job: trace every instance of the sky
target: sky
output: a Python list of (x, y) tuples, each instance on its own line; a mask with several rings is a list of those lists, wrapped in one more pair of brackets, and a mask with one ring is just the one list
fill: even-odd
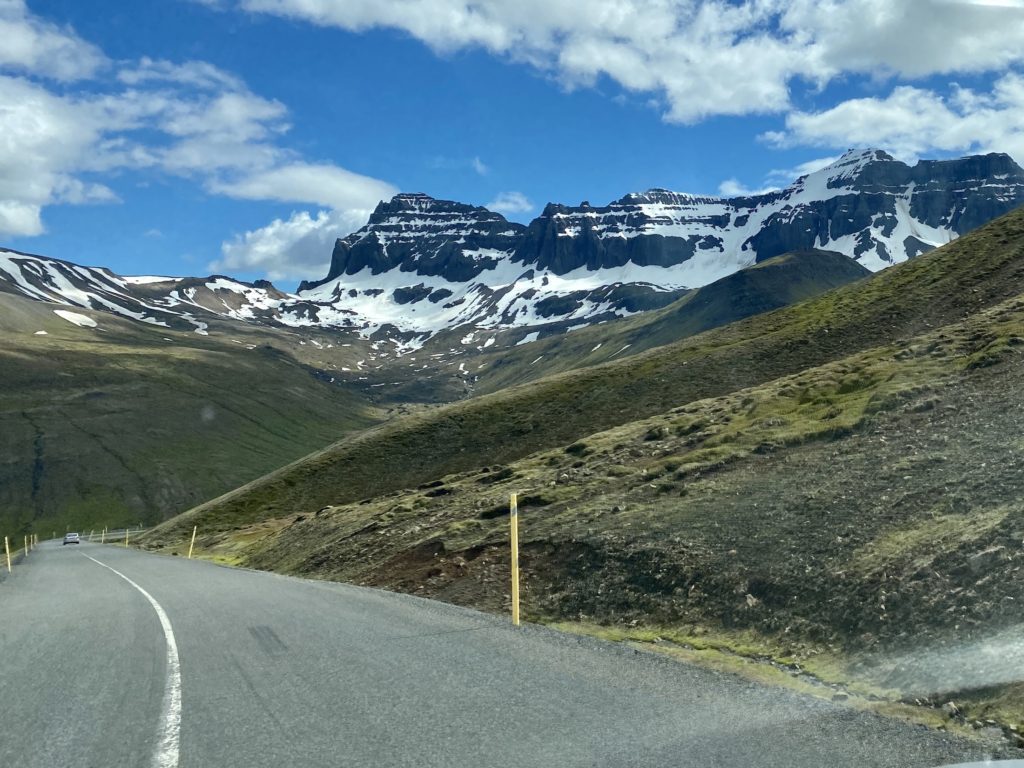
[(325, 274), (334, 240), (360, 227), (379, 200), (405, 190), (486, 206), (518, 221), (528, 222), (549, 202), (601, 204), (654, 186), (698, 194), (727, 195), (778, 187), (854, 148), (881, 147), (906, 162), (996, 151), (1024, 162), (1024, 0), (338, 0), (0, 0), (0, 246), (133, 274), (202, 275), (219, 272), (244, 279), (269, 278), (285, 289)]

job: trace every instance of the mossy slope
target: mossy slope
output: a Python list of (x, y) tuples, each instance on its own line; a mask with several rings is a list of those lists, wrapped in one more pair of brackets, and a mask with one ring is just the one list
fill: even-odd
[(1017, 210), (942, 248), (806, 302), (734, 323), (624, 360), (559, 375), (390, 423), (333, 445), (171, 520), (152, 537), (176, 536), (196, 523), (209, 531), (381, 495), (475, 467), (511, 461), (541, 450), (567, 444), (593, 432), (642, 419), (692, 401), (753, 386), (876, 346), (911, 337), (968, 316), (1024, 291), (1024, 210)]

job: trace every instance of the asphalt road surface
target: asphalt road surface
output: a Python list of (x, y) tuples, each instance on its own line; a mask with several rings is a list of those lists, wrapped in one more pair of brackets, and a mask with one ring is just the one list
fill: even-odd
[(953, 737), (679, 663), (658, 655), (529, 626), (514, 628), (505, 619), (416, 598), (338, 584), (302, 580), (94, 544), (67, 546), (46, 542), (0, 585), (0, 764), (21, 766), (170, 767), (254, 768), (258, 766), (480, 767), (487, 766), (809, 766), (932, 766), (982, 758), (985, 750)]

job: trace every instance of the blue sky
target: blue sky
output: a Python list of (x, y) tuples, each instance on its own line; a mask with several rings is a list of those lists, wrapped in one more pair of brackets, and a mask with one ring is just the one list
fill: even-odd
[(686, 2), (682, 0), (477, 0), (134, 0), (0, 0), (0, 35), (12, 43), (0, 52), (0, 233), (1, 245), (130, 273), (203, 274), (216, 270), (245, 278), (269, 276), (286, 287), (325, 270), (333, 240), (359, 226), (376, 200), (402, 189), (496, 207), (511, 218), (527, 222), (548, 201), (601, 203), (653, 185), (708, 195), (777, 186), (852, 146), (880, 146), (907, 160), (1001, 150), (1024, 160), (1024, 2), (915, 0), (898, 5), (877, 0)]

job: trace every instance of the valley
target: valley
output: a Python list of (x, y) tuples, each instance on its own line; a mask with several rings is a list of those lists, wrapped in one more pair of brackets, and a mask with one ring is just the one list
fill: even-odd
[(89, 309), (67, 313), (76, 323), (55, 314), (54, 305), (0, 293), (0, 501), (4, 531), (68, 529), (153, 525), (168, 516), (276, 468), (282, 460), (300, 457), (345, 433), (371, 425), (386, 416), (356, 391), (328, 380), (295, 352), (299, 342), (278, 331), (254, 333), (248, 325), (222, 326), (208, 336), (151, 326)]
[[(955, 682), (958, 653), (1020, 625), (1020, 445), (1020, 355), (1024, 345), (1024, 209), (1012, 210), (968, 232), (949, 218), (925, 249), (909, 246), (885, 268), (853, 243), (819, 236), (779, 254), (762, 247), (736, 262), (726, 259), (693, 283), (696, 251), (670, 262), (695, 241), (648, 232), (652, 245), (586, 252), (584, 235), (600, 239), (637, 215), (615, 207), (546, 210), (576, 249), (547, 251), (540, 224), (512, 226), (498, 215), (414, 194), (380, 205), (365, 229), (338, 241), (329, 276), (292, 293), (227, 278), (124, 277), (50, 258), (7, 252), (0, 295), (3, 490), (9, 528), (98, 527), (136, 521), (156, 525), (135, 545), (178, 556), (195, 526), (199, 557), (262, 570), (387, 588), (499, 613), (508, 609), (507, 505), (511, 492), (520, 498), (525, 609), (527, 619), (624, 641), (668, 643), (668, 652), (769, 660), (779, 669), (808, 670), (823, 686), (876, 703), (924, 702), (946, 726), (1019, 722), (1018, 685), (1004, 662), (973, 670), (985, 686)], [(901, 163), (863, 152), (802, 181), (780, 199), (798, 197), (812, 187), (859, 185), (862, 205)], [(437, 298), (434, 279), (461, 279), (461, 299)], [(1018, 192), (990, 184), (997, 205), (1012, 208)], [(505, 255), (480, 256), (495, 239), (507, 238)], [(559, 277), (585, 269), (588, 290)], [(922, 652), (935, 661), (926, 669), (907, 660)], [(506, 282), (480, 287), (488, 269)], [(675, 195), (682, 208), (711, 204)], [(937, 712), (956, 697), (955, 716)]]

